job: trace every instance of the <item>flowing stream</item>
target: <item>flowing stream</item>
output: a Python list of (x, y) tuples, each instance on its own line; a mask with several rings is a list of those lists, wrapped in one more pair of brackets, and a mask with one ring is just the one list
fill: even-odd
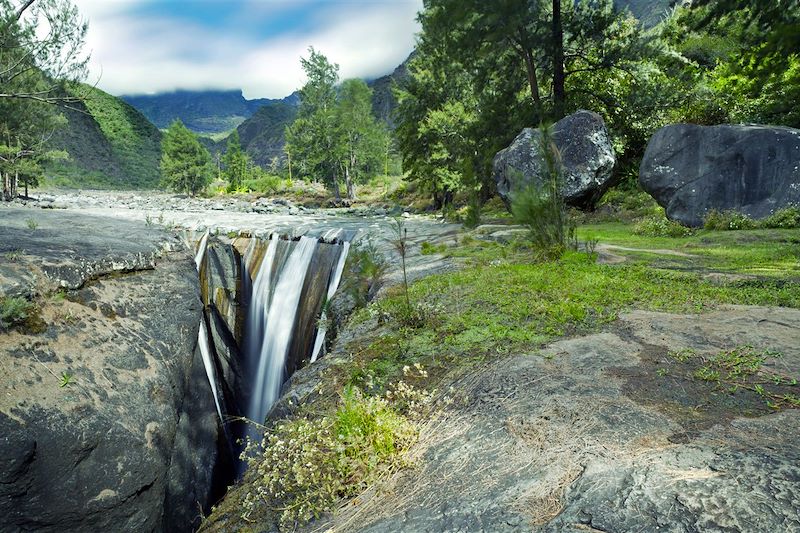
[(252, 381), (252, 390), (246, 417), (257, 423), (263, 423), (269, 410), (278, 398), (285, 376), (286, 361), (294, 331), (294, 326), (306, 277), (319, 240), (303, 236), (280, 265), (275, 265), (278, 241), (273, 235), (254, 283), (247, 323), (248, 340), (246, 350), (246, 356)]

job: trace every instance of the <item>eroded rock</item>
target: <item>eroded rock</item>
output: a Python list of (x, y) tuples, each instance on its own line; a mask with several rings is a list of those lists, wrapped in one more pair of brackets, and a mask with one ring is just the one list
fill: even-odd
[[(202, 309), (193, 258), (174, 236), (145, 224), (53, 211), (36, 211), (37, 229), (26, 228), (25, 218), (31, 216), (31, 210), (0, 209), (0, 251), (23, 250), (3, 273), (3, 280), (22, 275), (41, 312), (46, 331), (36, 336), (13, 331), (0, 334), (0, 357), (5, 377), (0, 386), (0, 529), (7, 531), (173, 531), (188, 530), (198, 515), (198, 506), (207, 506), (220, 448), (217, 415), (196, 345)], [(76, 277), (66, 279), (47, 266), (57, 261), (68, 266)], [(128, 257), (152, 257), (154, 261), (114, 268)], [(57, 297), (51, 292), (65, 286), (79, 288)]]
[(756, 219), (767, 217), (777, 210), (793, 205), (800, 205), (800, 130), (782, 127), (751, 125), (732, 125), (706, 126), (679, 124), (665, 127), (656, 132), (650, 141), (641, 164), (639, 177), (640, 185), (664, 207), (669, 218), (689, 226), (699, 227), (711, 209), (720, 211), (735, 210)]
[[(581, 208), (592, 208), (612, 184), (612, 173), (616, 160), (611, 140), (602, 118), (598, 114), (582, 110), (557, 122), (553, 127), (553, 141), (559, 152), (563, 166), (562, 193), (567, 204)], [(537, 129), (525, 128), (509, 147), (499, 152), (494, 158), (494, 177), (499, 195), (508, 207), (515, 191), (520, 190), (533, 183), (542, 188), (545, 184), (545, 164), (540, 152), (541, 134)]]

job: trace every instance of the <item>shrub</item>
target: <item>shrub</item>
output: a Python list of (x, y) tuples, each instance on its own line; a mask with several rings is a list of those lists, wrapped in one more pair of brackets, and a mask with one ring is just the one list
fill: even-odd
[(34, 305), (25, 299), (20, 297), (12, 297), (8, 298), (0, 299), (0, 330), (7, 330), (26, 321), (33, 310)]
[(694, 229), (686, 227), (676, 222), (667, 219), (663, 212), (657, 215), (638, 220), (633, 229), (633, 233), (643, 236), (656, 237), (684, 237), (694, 235)]
[(332, 510), (339, 499), (355, 495), (379, 477), (404, 466), (403, 454), (416, 440), (417, 430), (409, 420), (394, 410), (386, 398), (364, 396), (358, 388), (348, 387), (343, 393), (338, 410), (331, 416), (312, 420), (303, 418), (278, 424), (263, 440), (263, 453), (247, 459), (257, 476), (245, 500), (245, 519), (263, 503), (277, 510), (281, 528), (290, 529)]
[(793, 206), (775, 212), (774, 214), (760, 221), (759, 226), (763, 228), (778, 229), (785, 229), (800, 228), (800, 207)]
[(552, 140), (552, 128), (543, 126), (540, 130), (540, 143), (539, 150), (544, 163), (543, 167), (544, 177), (542, 185), (534, 182), (512, 194), (511, 209), (516, 222), (529, 227), (529, 239), (537, 249), (555, 257), (560, 257), (569, 246), (574, 245), (575, 237), (575, 225), (570, 223), (565, 204), (561, 192), (561, 167), (560, 156)]
[(243, 184), (243, 188), (251, 192), (255, 192), (265, 194), (275, 193), (281, 191), (286, 182), (279, 176), (266, 174), (262, 174), (257, 178), (244, 180)]
[(758, 224), (748, 216), (733, 210), (726, 211), (710, 210), (704, 220), (704, 228), (711, 230), (738, 230), (755, 229)]

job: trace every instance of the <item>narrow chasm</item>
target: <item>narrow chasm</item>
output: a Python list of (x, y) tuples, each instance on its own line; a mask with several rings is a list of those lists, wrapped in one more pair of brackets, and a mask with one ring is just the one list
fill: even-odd
[(295, 239), (274, 233), (268, 240), (244, 235), (233, 238), (204, 235), (198, 240), (196, 261), (204, 312), (199, 331), (198, 348), (205, 364), (205, 378), (210, 385), (223, 430), (211, 501), (216, 501), (230, 484), (245, 471), (246, 464), (238, 459), (247, 437), (258, 442), (261, 438), (259, 430), (280, 394), (282, 387), (295, 371), (322, 357), (332, 334), (327, 327), (326, 313), (330, 302), (341, 282), (353, 232), (330, 231), (322, 235), (307, 235)]

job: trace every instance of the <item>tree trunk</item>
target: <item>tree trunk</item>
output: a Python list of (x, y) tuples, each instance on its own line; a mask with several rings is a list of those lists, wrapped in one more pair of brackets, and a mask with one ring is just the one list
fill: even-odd
[(564, 43), (563, 26), (561, 12), (561, 0), (553, 0), (553, 25), (552, 29), (553, 49), (553, 76), (554, 122), (562, 119), (565, 115), (565, 77), (564, 54)]
[(2, 173), (3, 187), (3, 193), (2, 197), (4, 201), (11, 201), (10, 192), (10, 181), (8, 172)]
[(351, 154), (350, 161), (346, 168), (346, 180), (347, 196), (349, 200), (355, 200), (356, 198), (353, 178), (352, 171), (355, 167), (357, 162), (354, 154)]
[(534, 62), (532, 52), (530, 49), (523, 49), (522, 54), (526, 68), (527, 75), (532, 97), (536, 112), (538, 115), (537, 120), (542, 121), (542, 106), (535, 63)]

